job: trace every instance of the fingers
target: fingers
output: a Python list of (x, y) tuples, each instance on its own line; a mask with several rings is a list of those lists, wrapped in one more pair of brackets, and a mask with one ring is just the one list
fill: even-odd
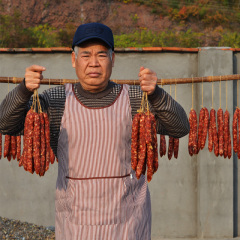
[(46, 70), (46, 68), (42, 66), (38, 65), (33, 65), (31, 66), (27, 68), (26, 67), (26, 71), (41, 72)]
[(155, 90), (157, 82), (157, 76), (155, 72), (150, 69), (142, 67), (140, 67), (139, 76), (140, 85), (143, 92), (144, 91), (148, 93), (148, 94), (152, 94)]
[(43, 78), (42, 71), (45, 71), (46, 69), (45, 67), (38, 65), (33, 65), (27, 68), (26, 67), (25, 76), (25, 84), (26, 88), (30, 91), (34, 91), (34, 90), (39, 88), (40, 86), (40, 82)]

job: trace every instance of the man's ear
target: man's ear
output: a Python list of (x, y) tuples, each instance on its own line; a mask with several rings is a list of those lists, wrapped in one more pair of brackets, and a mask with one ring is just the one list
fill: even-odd
[(75, 56), (75, 52), (73, 50), (71, 57), (72, 63), (72, 67), (75, 68), (75, 63), (76, 59)]
[(115, 53), (113, 51), (112, 56), (112, 67), (114, 67), (115, 57)]

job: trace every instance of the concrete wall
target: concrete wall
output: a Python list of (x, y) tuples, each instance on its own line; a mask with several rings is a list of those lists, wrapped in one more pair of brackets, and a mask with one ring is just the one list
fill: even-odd
[[(231, 239), (237, 236), (240, 228), (238, 206), (240, 202), (238, 197), (239, 187), (237, 175), (238, 171), (236, 159), (225, 159), (220, 157), (216, 158), (213, 153), (208, 152), (207, 146), (196, 156), (190, 157), (188, 153), (188, 135), (180, 140), (180, 148), (178, 160), (174, 158), (170, 161), (165, 157), (159, 159), (159, 169), (149, 184), (152, 202), (152, 239), (156, 240), (163, 239), (195, 239), (206, 238)], [(117, 52), (115, 65), (113, 70), (112, 79), (137, 79), (140, 66), (149, 67), (156, 71), (159, 78), (173, 78), (218, 75), (226, 75), (240, 72), (240, 54), (230, 50), (215, 48), (203, 48), (197, 53), (158, 52), (154, 53), (140, 52)], [(44, 177), (39, 177), (26, 172), (14, 161), (9, 162), (3, 158), (0, 162), (0, 216), (17, 219), (47, 226), (54, 225), (54, 195), (57, 172), (57, 163), (53, 164)], [(8, 76), (23, 77), (25, 68), (33, 63), (45, 66), (47, 70), (43, 73), (45, 78), (76, 78), (74, 70), (71, 66), (70, 53), (62, 53), (46, 54), (40, 53), (36, 54), (32, 53), (19, 54), (0, 53), (0, 76)], [(199, 112), (202, 104), (210, 110), (212, 106), (212, 83), (194, 84), (194, 90), (192, 94), (192, 84), (180, 84), (176, 86), (176, 97), (188, 114), (192, 106), (192, 96), (195, 110)], [(221, 82), (221, 105), (224, 111), (226, 108), (226, 95), (229, 111), (232, 119), (234, 105), (233, 94), (235, 90), (233, 81), (228, 81), (227, 86), (227, 95), (225, 89), (225, 82)], [(214, 83), (213, 88), (214, 97), (213, 106), (217, 111), (220, 101), (219, 83)], [(7, 92), (13, 88), (14, 84), (1, 84), (0, 93), (0, 101), (4, 98)], [(175, 86), (162, 86), (165, 90), (175, 96)], [(40, 92), (50, 86), (42, 86)]]

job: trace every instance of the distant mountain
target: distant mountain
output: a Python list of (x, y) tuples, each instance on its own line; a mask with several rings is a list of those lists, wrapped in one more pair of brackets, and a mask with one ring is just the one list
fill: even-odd
[[(191, 42), (188, 38), (196, 33), (195, 37), (199, 39), (200, 43), (195, 43), (204, 46), (218, 46), (224, 35), (228, 38), (228, 34), (233, 38), (233, 42), (239, 42), (240, 47), (240, 37), (237, 35), (240, 29), (240, 11), (238, 1), (231, 0), (219, 1), (200, 0), (198, 1), (188, 0), (184, 1), (166, 0), (147, 1), (133, 0), (73, 0), (44, 0), (40, 1), (34, 0), (0, 0), (0, 16), (11, 16), (18, 13), (17, 21), (20, 21), (22, 28), (34, 27), (47, 24), (52, 27), (53, 32), (58, 32), (60, 29), (65, 30), (70, 34), (64, 37), (71, 37), (76, 27), (82, 23), (93, 22), (101, 22), (111, 27), (115, 35), (126, 34), (130, 34), (138, 31), (142, 31), (154, 33), (171, 32), (175, 34), (175, 38), (179, 36), (186, 39), (179, 44), (183, 46), (185, 40), (187, 46), (191, 46)], [(8, 27), (2, 30), (0, 25), (0, 33), (5, 34)], [(177, 43), (171, 43), (171, 38), (169, 38), (169, 45)], [(236, 32), (235, 37), (232, 33)], [(160, 44), (159, 39), (157, 44)], [(4, 21), (6, 23), (6, 17)]]

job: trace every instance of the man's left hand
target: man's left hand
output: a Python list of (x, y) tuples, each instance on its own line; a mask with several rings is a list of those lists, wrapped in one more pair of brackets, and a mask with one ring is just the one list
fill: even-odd
[(140, 85), (142, 90), (143, 91), (147, 92), (148, 95), (152, 94), (155, 90), (157, 82), (157, 76), (155, 72), (150, 69), (142, 67), (140, 67), (140, 71), (138, 76), (139, 76)]

